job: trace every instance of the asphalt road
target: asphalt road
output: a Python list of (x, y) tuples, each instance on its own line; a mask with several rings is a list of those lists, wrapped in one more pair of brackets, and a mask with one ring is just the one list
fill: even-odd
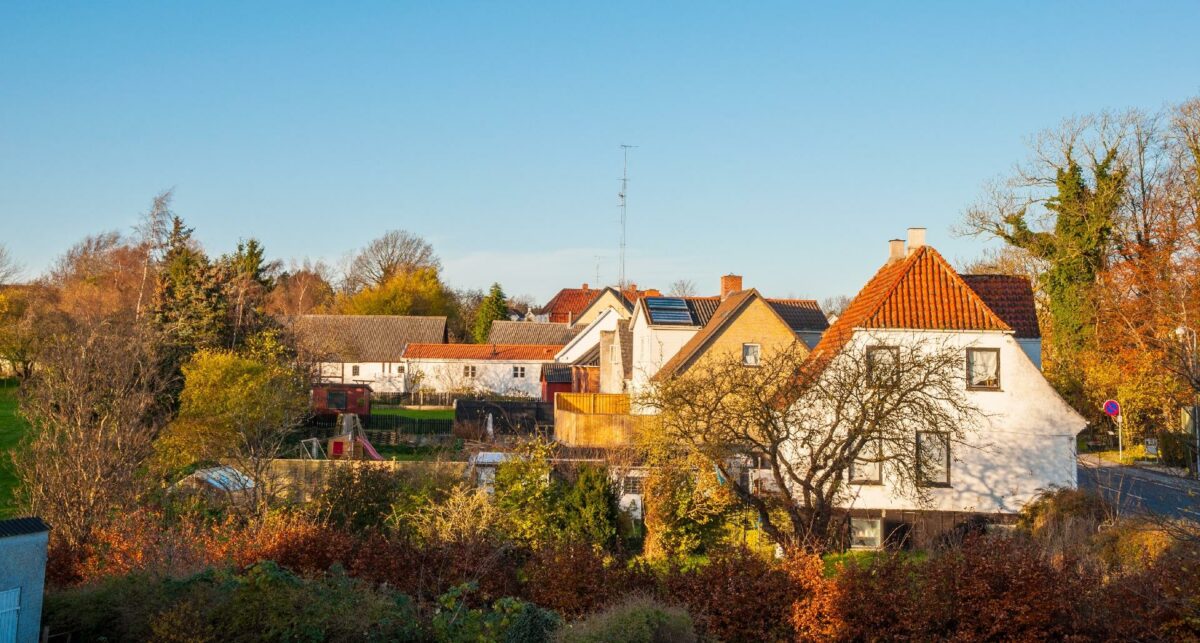
[(1078, 472), (1078, 483), (1080, 488), (1096, 490), (1126, 512), (1151, 514), (1200, 521), (1200, 483), (1190, 480), (1110, 463), (1097, 465), (1095, 458), (1080, 457)]

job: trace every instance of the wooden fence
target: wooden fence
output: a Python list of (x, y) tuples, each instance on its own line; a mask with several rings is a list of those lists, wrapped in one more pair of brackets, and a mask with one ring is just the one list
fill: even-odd
[(595, 415), (630, 415), (630, 398), (627, 394), (571, 393), (558, 393), (555, 397), (555, 410), (578, 414)]

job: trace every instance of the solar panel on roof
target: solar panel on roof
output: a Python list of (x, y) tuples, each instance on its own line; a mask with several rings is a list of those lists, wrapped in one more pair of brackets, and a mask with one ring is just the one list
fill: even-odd
[(659, 324), (694, 325), (693, 318), (685, 300), (678, 298), (654, 297), (646, 297), (645, 301), (651, 323)]

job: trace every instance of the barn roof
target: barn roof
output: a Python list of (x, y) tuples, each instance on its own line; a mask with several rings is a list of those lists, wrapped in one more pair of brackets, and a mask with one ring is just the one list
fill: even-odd
[(394, 362), (402, 359), (406, 345), (414, 343), (444, 343), (446, 339), (446, 316), (340, 315), (304, 315), (291, 318), (291, 326), (301, 347), (324, 361), (355, 362)]
[(492, 322), (487, 343), (504, 344), (522, 344), (537, 345), (566, 344), (582, 329), (563, 323), (496, 320)]

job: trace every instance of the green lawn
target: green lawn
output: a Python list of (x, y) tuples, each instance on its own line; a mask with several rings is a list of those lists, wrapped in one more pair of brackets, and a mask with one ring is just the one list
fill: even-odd
[(454, 409), (419, 409), (397, 408), (382, 408), (376, 407), (372, 409), (372, 415), (380, 415), (397, 416), (418, 419), (425, 419), (454, 420)]
[(16, 398), (17, 387), (14, 380), (0, 379), (0, 519), (12, 515), (16, 509), (13, 503), (13, 494), (17, 481), (12, 471), (10, 455), (27, 429), (26, 422), (16, 414), (17, 403)]

